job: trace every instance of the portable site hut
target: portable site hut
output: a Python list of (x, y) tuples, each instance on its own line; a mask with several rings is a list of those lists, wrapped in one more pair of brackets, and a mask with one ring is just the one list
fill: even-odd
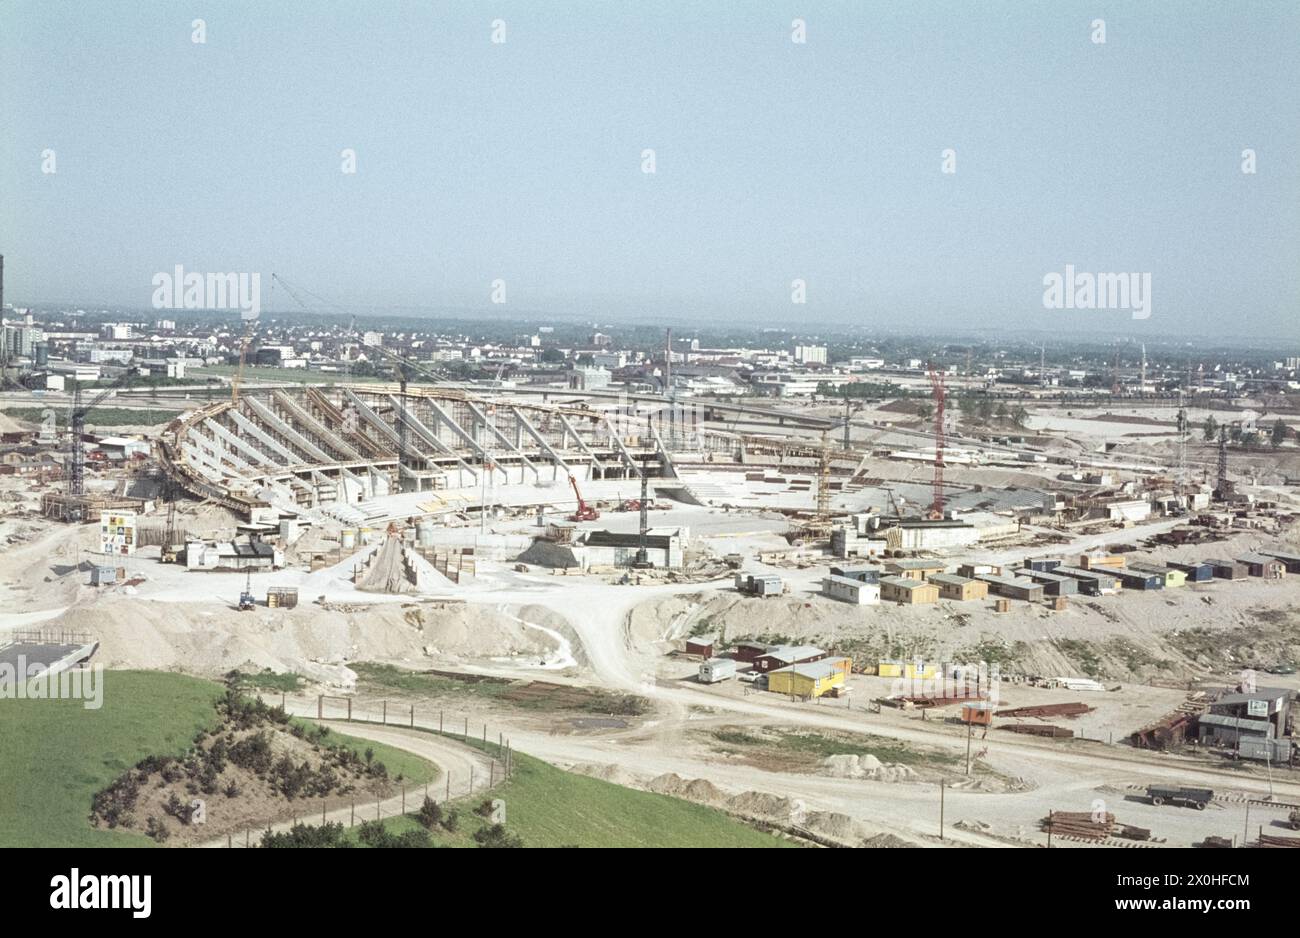
[(1097, 596), (1117, 592), (1120, 587), (1120, 583), (1112, 573), (1098, 570), (1084, 570), (1080, 568), (1062, 566), (1055, 569), (1054, 574), (1068, 576), (1078, 581), (1080, 592), (1090, 596)]
[(1093, 570), (1101, 568), (1111, 572), (1125, 566), (1125, 559), (1122, 555), (1092, 554), (1081, 554), (1079, 566), (1086, 570)]
[(937, 602), (939, 597), (938, 587), (926, 581), (894, 576), (881, 577), (880, 586), (882, 601), (895, 602), (903, 604), (920, 604)]
[(1029, 579), (1018, 577), (998, 576), (986, 574), (978, 578), (988, 584), (989, 592), (1006, 598), (1034, 602), (1042, 601), (1044, 597), (1044, 586)]
[(941, 561), (922, 559), (899, 559), (885, 562), (885, 570), (892, 576), (915, 580), (924, 580), (930, 575), (942, 573), (946, 565)]
[(830, 575), (856, 580), (868, 583), (878, 583), (881, 575), (880, 567), (869, 566), (863, 567), (849, 567), (831, 566)]
[(1273, 557), (1254, 553), (1249, 553), (1236, 558), (1239, 562), (1245, 565), (1250, 576), (1271, 579), (1279, 579), (1285, 576), (1286, 568), (1283, 562)]
[(961, 722), (981, 726), (991, 726), (994, 709), (994, 705), (987, 701), (972, 701), (963, 703), (961, 713)]
[(1184, 586), (1186, 582), (1186, 573), (1176, 568), (1152, 562), (1139, 561), (1129, 564), (1130, 569), (1138, 572), (1155, 574), (1164, 578), (1164, 588), (1174, 588)]
[(688, 638), (685, 643), (685, 654), (697, 655), (707, 659), (712, 658), (716, 641), (716, 635), (703, 635)]
[(1213, 568), (1208, 563), (1194, 562), (1182, 562), (1170, 561), (1169, 566), (1174, 569), (1182, 571), (1185, 575), (1185, 582), (1197, 583), (1211, 581), (1214, 576)]
[(804, 698), (815, 698), (844, 687), (851, 668), (851, 660), (847, 658), (829, 658), (817, 661), (792, 665), (768, 673), (767, 686), (768, 691)]
[(1053, 558), (1028, 558), (1023, 565), (1024, 569), (1036, 572), (1051, 572), (1057, 567), (1062, 565), (1062, 560)]
[(830, 598), (853, 604), (878, 604), (880, 600), (880, 586), (878, 582), (868, 582), (832, 574), (822, 579), (822, 592)]
[(1021, 572), (1029, 579), (1043, 587), (1045, 596), (1052, 597), (1063, 597), (1078, 594), (1080, 585), (1079, 581), (1067, 575), (1046, 571), (1027, 570)]
[(1213, 577), (1230, 580), (1246, 578), (1249, 574), (1247, 566), (1236, 561), (1220, 559), (1208, 559), (1203, 562), (1212, 569)]
[(988, 585), (982, 581), (953, 574), (936, 574), (930, 576), (926, 581), (938, 587), (940, 598), (961, 601), (981, 600), (987, 598), (988, 592)]
[(742, 641), (735, 644), (733, 648), (733, 656), (736, 661), (744, 663), (751, 663), (758, 657), (766, 652), (769, 646), (765, 644), (751, 641)]
[(1117, 569), (1114, 573), (1126, 589), (1147, 590), (1156, 590), (1163, 589), (1165, 584), (1164, 577), (1159, 574), (1127, 569)]
[(782, 645), (770, 648), (763, 654), (755, 658), (753, 663), (756, 670), (763, 672), (769, 672), (788, 666), (819, 661), (827, 657), (827, 653), (821, 649), (811, 645), (797, 646)]
[(1258, 552), (1264, 555), (1275, 559), (1283, 563), (1287, 573), (1295, 574), (1300, 572), (1300, 555), (1281, 551), (1271, 550), (1266, 550)]

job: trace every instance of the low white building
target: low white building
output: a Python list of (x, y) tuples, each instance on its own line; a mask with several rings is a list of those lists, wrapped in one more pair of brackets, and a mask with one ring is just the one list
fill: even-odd
[(853, 604), (863, 605), (880, 603), (880, 586), (878, 582), (869, 582), (831, 574), (822, 579), (822, 589), (824, 594), (833, 599)]

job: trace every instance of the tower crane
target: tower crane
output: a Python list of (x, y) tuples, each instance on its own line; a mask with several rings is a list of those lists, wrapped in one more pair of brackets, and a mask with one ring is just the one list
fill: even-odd
[(83, 400), (81, 384), (75, 382), (69, 416), (69, 425), (71, 434), (70, 469), (68, 477), (68, 494), (74, 499), (69, 509), (69, 518), (75, 522), (83, 521), (83, 506), (75, 501), (85, 494), (84, 476), (85, 461), (84, 434), (87, 414), (114, 393), (132, 377), (133, 372), (124, 372), (87, 401)]
[(928, 368), (928, 374), (932, 389), (935, 406), (934, 428), (935, 440), (935, 454), (933, 484), (933, 499), (929, 513), (931, 519), (940, 520), (944, 517), (944, 503), (945, 499), (943, 478), (944, 474), (944, 422), (946, 394), (943, 374), (937, 370), (932, 361)]

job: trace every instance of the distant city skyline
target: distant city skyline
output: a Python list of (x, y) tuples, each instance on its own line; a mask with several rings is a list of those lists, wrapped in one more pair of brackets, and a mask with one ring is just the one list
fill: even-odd
[[(267, 292), (272, 271), (362, 314), (413, 311), (630, 322), (1024, 331), (1170, 337), (1188, 329), (1245, 341), (1300, 338), (1300, 176), (1300, 7), (1261, 4), (1238, 11), (1207, 3), (922, 4), (906, 9), (867, 3), (598, 4), (429, 6), (411, 3), (264, 5), (236, 1), (205, 12), (174, 4), (0, 2), (0, 108), (9, 127), (0, 140), (0, 252), (6, 256), (6, 302), (149, 308), (154, 275), (181, 263), (190, 270), (260, 272), (264, 315), (293, 308)], [(1128, 309), (1046, 308), (1044, 278), (1071, 270), (1149, 277), (1150, 318), (1135, 320)]]

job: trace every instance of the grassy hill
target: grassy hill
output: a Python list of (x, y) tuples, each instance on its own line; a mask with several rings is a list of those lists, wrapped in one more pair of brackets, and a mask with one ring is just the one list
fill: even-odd
[[(148, 755), (183, 755), (199, 730), (212, 728), (218, 720), (214, 702), (225, 692), (220, 684), (187, 676), (160, 672), (110, 671), (103, 673), (103, 707), (88, 711), (79, 700), (0, 700), (0, 847), (31, 846), (151, 846), (154, 842), (141, 834), (92, 827), (88, 819), (94, 795)], [(394, 776), (401, 774), (415, 785), (435, 776), (433, 764), (413, 754), (334, 733), (329, 742), (347, 746), (360, 754), (369, 748)]]

